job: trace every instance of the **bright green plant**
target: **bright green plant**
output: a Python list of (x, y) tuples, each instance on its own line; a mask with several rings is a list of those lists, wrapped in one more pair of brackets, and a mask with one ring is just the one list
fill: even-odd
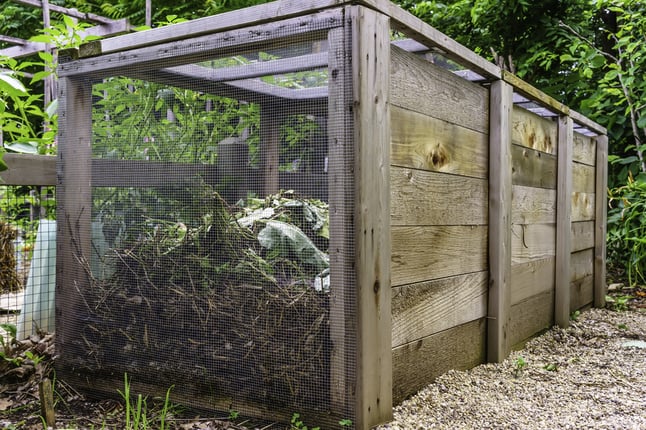
[(309, 427), (306, 425), (304, 423), (301, 419), (301, 415), (299, 413), (295, 413), (292, 415), (291, 422), (291, 430), (320, 430), (320, 427)]
[(528, 364), (524, 358), (525, 357), (519, 356), (514, 362), (514, 375), (515, 377), (519, 377), (522, 373), (522, 372), (528, 365)]
[(634, 298), (632, 295), (620, 295), (614, 296), (606, 295), (605, 299), (607, 307), (613, 310), (620, 312), (628, 310), (628, 304), (630, 300)]
[(607, 245), (609, 266), (624, 268), (627, 275), (629, 286), (633, 287), (638, 284), (646, 284), (646, 181), (643, 175), (634, 180), (630, 175), (626, 185), (610, 190), (609, 194), (608, 227), (608, 240)]
[(339, 421), (339, 425), (342, 427), (351, 427), (353, 423), (352, 420), (348, 419), (343, 419)]
[(173, 387), (169, 388), (166, 393), (164, 403), (157, 419), (152, 419), (149, 415), (150, 411), (148, 409), (147, 398), (140, 393), (134, 398), (131, 391), (131, 382), (128, 378), (127, 374), (124, 374), (124, 391), (117, 390), (124, 402), (125, 412), (125, 430), (144, 430), (156, 428), (163, 430), (167, 429), (167, 421), (169, 412), (172, 405), (170, 401), (170, 393)]

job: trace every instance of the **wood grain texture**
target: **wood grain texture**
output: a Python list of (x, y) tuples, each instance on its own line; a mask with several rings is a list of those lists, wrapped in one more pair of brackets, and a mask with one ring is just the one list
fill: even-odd
[(451, 277), (394, 288), (392, 300), (393, 326), (393, 348), (424, 338), (433, 334), (486, 316), (487, 306), (488, 276), (487, 272), (478, 272), (469, 274)]
[(467, 81), (446, 70), (440, 68), (418, 56), (393, 46), (392, 51), (391, 77), (392, 93), (391, 103), (395, 106), (418, 112), (451, 123), (484, 133), (488, 133), (488, 114), (489, 110), (488, 90), (478, 85)]
[(580, 222), (572, 222), (571, 235), (572, 252), (580, 251), (585, 249), (594, 247), (594, 221), (584, 221)]
[(56, 310), (56, 347), (64, 363), (67, 353), (71, 357), (83, 354), (76, 342), (80, 327), (78, 312), (84, 306), (80, 292), (89, 286), (89, 278), (80, 261), (90, 261), (91, 249), (91, 214), (92, 210), (91, 163), (92, 94), (90, 85), (84, 80), (61, 78), (59, 82), (59, 121), (57, 166), (61, 180), (56, 190), (57, 205), (56, 280), (55, 304)]
[(607, 211), (608, 163), (608, 137), (604, 135), (596, 138), (597, 145), (596, 162), (597, 169), (596, 174), (595, 213), (595, 258), (594, 285), (594, 307), (605, 307), (605, 297), (607, 289), (606, 278), (606, 244), (607, 222)]
[(552, 189), (539, 188), (514, 185), (512, 188), (512, 223), (519, 224), (556, 223), (556, 191)]
[(512, 184), (518, 185), (552, 189), (556, 189), (557, 167), (557, 161), (556, 156), (532, 149), (519, 145), (512, 145)]
[(440, 332), (426, 338), (393, 349), (393, 393), (394, 401), (398, 403), (427, 385), (440, 375), (451, 369), (462, 370), (470, 369), (484, 362), (486, 358), (486, 319), (482, 318), (445, 331)]
[(571, 253), (570, 266), (570, 277), (569, 281), (571, 282), (593, 275), (594, 271), (594, 249), (588, 249), (581, 251)]
[(555, 256), (556, 244), (556, 224), (512, 224), (511, 232), (512, 248), (512, 253), (511, 258), (512, 264), (519, 264), (535, 260), (539, 260), (550, 257)]
[(403, 285), (483, 270), (487, 269), (487, 226), (444, 226), (410, 227), (392, 226), (392, 286)]
[(490, 84), (490, 134), (489, 146), (490, 150), (489, 165), (490, 176), (489, 181), (489, 238), (488, 245), (490, 276), (490, 285), (487, 317), (488, 321), (487, 360), (491, 362), (500, 362), (506, 358), (510, 351), (510, 345), (508, 336), (511, 300), (511, 261), (512, 247), (511, 232), (513, 205), (512, 178), (512, 126), (513, 88), (500, 80)]
[(566, 116), (560, 116), (557, 123), (558, 127), (558, 172), (557, 195), (556, 246), (555, 289), (555, 323), (564, 328), (569, 326), (570, 290), (569, 285), (570, 281), (571, 235), (572, 192), (573, 186), (572, 158), (573, 138), (573, 123), (571, 118)]
[(354, 423), (358, 429), (369, 429), (392, 418), (391, 289), (390, 259), (391, 255), (390, 232), (390, 76), (390, 29), (387, 17), (367, 8), (352, 7), (348, 9), (352, 22), (352, 47), (353, 115), (355, 158), (355, 261), (357, 309), (357, 333), (356, 406)]
[(56, 172), (56, 157), (40, 155), (6, 153), (3, 156), (3, 160), (6, 164), (8, 168), (7, 170), (0, 172), (0, 184), (5, 185), (56, 185), (57, 181)]
[(573, 281), (570, 285), (570, 293), (571, 297), (570, 308), (570, 313), (588, 306), (594, 303), (594, 275), (590, 275)]
[(514, 106), (513, 113), (513, 129), (512, 139), (513, 143), (532, 149), (546, 153), (556, 155), (557, 151), (557, 127), (554, 121), (548, 119), (516, 106)]
[(328, 85), (330, 97), (327, 116), (328, 148), (329, 165), (328, 172), (329, 216), (330, 240), (329, 244), (330, 266), (330, 284), (337, 286), (330, 289), (330, 336), (332, 347), (330, 358), (330, 403), (332, 409), (348, 416), (354, 416), (354, 394), (350, 388), (356, 378), (356, 342), (357, 322), (350, 311), (356, 307), (354, 260), (354, 159), (354, 129), (349, 126), (353, 120), (351, 109), (352, 102), (352, 86), (351, 65), (348, 54), (351, 48), (350, 28), (348, 26), (331, 30), (328, 36), (329, 44), (329, 68), (337, 72), (330, 74)]
[(595, 193), (571, 192), (571, 221), (574, 222), (594, 220), (596, 215), (595, 206), (596, 197)]
[(409, 225), (487, 225), (488, 202), (487, 197), (487, 184), (485, 180), (397, 167), (391, 167), (390, 171), (391, 191), (391, 222), (392, 226)]
[(554, 289), (554, 280), (555, 256), (519, 264), (515, 264), (511, 266), (511, 304), (517, 304), (531, 297)]
[(392, 107), (392, 161), (394, 165), (447, 173), (451, 173), (480, 178), (487, 178), (488, 149), (487, 138), (485, 134), (438, 119), (403, 108)]
[(583, 135), (575, 132), (574, 134), (573, 149), (573, 161), (591, 166), (594, 166), (596, 162), (596, 140), (592, 137)]
[(549, 290), (512, 305), (511, 310), (511, 316), (510, 335), (512, 347), (513, 348), (540, 332), (551, 327), (554, 321), (554, 290)]
[(571, 168), (572, 170), (572, 190), (576, 192), (593, 193), (595, 192), (595, 177), (596, 171), (595, 167), (573, 161)]

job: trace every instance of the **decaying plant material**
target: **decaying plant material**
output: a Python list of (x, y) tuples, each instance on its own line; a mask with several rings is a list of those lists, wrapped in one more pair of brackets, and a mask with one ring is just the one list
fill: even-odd
[(19, 291), (22, 287), (17, 271), (14, 243), (17, 237), (17, 232), (14, 226), (0, 221), (0, 293), (9, 293)]
[(190, 196), (192, 216), (190, 221), (152, 219), (143, 215), (112, 239), (114, 243), (101, 257), (104, 268), (100, 273), (88, 267), (92, 287), (81, 294), (87, 304), (84, 328), (78, 340), (84, 351), (78, 365), (95, 374), (121, 374), (126, 371), (141, 380), (191, 384), (202, 392), (212, 392), (219, 396), (242, 395), (251, 400), (290, 405), (309, 404), (325, 405), (329, 370), (328, 296), (327, 205), (319, 201), (301, 199), (289, 192), (260, 199), (248, 199), (241, 205), (231, 207), (209, 187), (201, 187)]

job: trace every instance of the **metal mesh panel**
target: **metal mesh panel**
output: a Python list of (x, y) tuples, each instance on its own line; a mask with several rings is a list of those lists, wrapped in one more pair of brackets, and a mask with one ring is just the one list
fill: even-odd
[(53, 188), (36, 186), (2, 186), (0, 190), (0, 246), (2, 251), (0, 261), (0, 323), (9, 325), (0, 329), (0, 336), (15, 336), (20, 341), (35, 333), (54, 332), (55, 245), (55, 222), (46, 218), (52, 217), (55, 203)]
[[(77, 375), (91, 375), (96, 380), (118, 380), (125, 372), (135, 381), (162, 393), (173, 384), (182, 403), (250, 411), (257, 405), (288, 412), (311, 410), (326, 413), (341, 403), (345, 407), (346, 386), (334, 389), (344, 395), (331, 395), (331, 375), (347, 375), (346, 321), (343, 312), (330, 312), (332, 289), (344, 307), (348, 278), (347, 261), (336, 267), (330, 260), (330, 242), (343, 242), (342, 252), (349, 250), (353, 224), (344, 222), (351, 207), (351, 157), (351, 142), (339, 142), (348, 121), (343, 103), (330, 124), (328, 100), (329, 45), (327, 32), (318, 32), (225, 54), (192, 58), (191, 63), (131, 72), (104, 78), (92, 84), (91, 227), (89, 253), (80, 262), (87, 285), (79, 290), (74, 319), (78, 321), (79, 335), (68, 343), (61, 361)], [(330, 158), (331, 133), (345, 149)], [(329, 207), (344, 208), (343, 219), (331, 222)], [(338, 184), (331, 186), (330, 170), (334, 167)], [(331, 286), (331, 272), (341, 281)], [(330, 167), (331, 158), (345, 164)], [(70, 234), (84, 241), (82, 231)], [(334, 233), (345, 239), (330, 239)]]

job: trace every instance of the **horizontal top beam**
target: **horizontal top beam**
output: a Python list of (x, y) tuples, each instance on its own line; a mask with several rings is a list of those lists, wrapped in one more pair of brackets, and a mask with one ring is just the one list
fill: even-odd
[[(63, 7), (54, 4), (48, 3), (48, 7), (51, 12), (59, 13), (87, 22), (99, 24), (110, 24), (115, 22), (115, 20), (91, 13), (84, 13), (77, 10)], [(12, 0), (16, 3), (39, 8), (43, 8), (43, 4), (41, 0)]]

